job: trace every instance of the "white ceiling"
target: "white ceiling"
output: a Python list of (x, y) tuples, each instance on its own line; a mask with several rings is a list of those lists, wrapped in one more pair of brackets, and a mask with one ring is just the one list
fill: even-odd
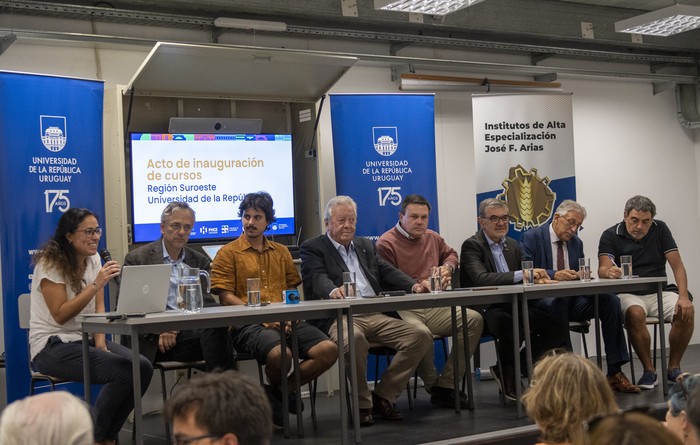
[[(488, 0), (440, 18), (430, 16), (412, 17), (408, 14), (375, 10), (373, 0), (92, 0), (26, 0), (22, 1), (0, 0), (0, 15), (17, 17), (18, 27), (2, 30), (27, 38), (81, 39), (85, 41), (152, 45), (156, 42), (143, 39), (134, 26), (117, 27), (117, 35), (97, 35), (83, 34), (77, 37), (69, 29), (56, 33), (54, 24), (33, 20), (21, 21), (20, 16), (41, 16), (53, 21), (65, 18), (94, 22), (105, 21), (153, 27), (182, 28), (211, 31), (211, 43), (236, 44), (236, 35), (254, 32), (220, 29), (214, 26), (214, 17), (224, 17), (285, 22), (287, 31), (272, 33), (258, 31), (258, 34), (296, 41), (289, 47), (300, 48), (313, 39), (322, 42), (313, 46), (326, 51), (362, 55), (362, 61), (393, 57), (403, 64), (419, 64), (416, 54), (425, 54), (424, 48), (433, 49), (430, 59), (447, 58), (466, 60), (475, 52), (527, 56), (531, 66), (538, 69), (543, 65), (567, 67), (570, 60), (621, 63), (630, 67), (629, 72), (680, 74), (697, 79), (700, 56), (700, 29), (668, 37), (645, 37), (637, 42), (631, 35), (615, 32), (614, 23), (645, 11), (673, 5), (675, 0)], [(700, 6), (700, 0), (680, 0), (685, 4)], [(593, 36), (587, 36), (582, 29), (589, 26)], [(204, 43), (187, 40), (174, 40), (189, 43)], [(442, 49), (452, 50), (444, 57)]]
[[(566, 2), (602, 6), (622, 8), (645, 10), (654, 10), (673, 5), (677, 2), (673, 0), (559, 0)], [(688, 5), (700, 6), (700, 0), (682, 0), (680, 3)]]

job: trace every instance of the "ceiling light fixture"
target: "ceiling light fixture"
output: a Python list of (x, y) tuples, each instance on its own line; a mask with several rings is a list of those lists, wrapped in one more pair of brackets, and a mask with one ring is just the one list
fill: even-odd
[(484, 1), (485, 0), (374, 0), (375, 9), (391, 11), (437, 15), (442, 16)]
[(615, 23), (615, 31), (619, 32), (648, 35), (661, 36), (668, 36), (695, 29), (700, 28), (700, 7), (696, 6), (682, 5), (674, 5), (627, 19), (619, 21)]
[(287, 30), (287, 25), (283, 22), (241, 19), (224, 17), (219, 17), (214, 20), (215, 27), (224, 28), (260, 31), (283, 32)]
[(401, 74), (399, 90), (403, 91), (460, 91), (485, 93), (494, 92), (558, 92), (562, 91), (560, 82), (552, 82), (525, 81), (459, 77), (431, 75), (407, 73)]

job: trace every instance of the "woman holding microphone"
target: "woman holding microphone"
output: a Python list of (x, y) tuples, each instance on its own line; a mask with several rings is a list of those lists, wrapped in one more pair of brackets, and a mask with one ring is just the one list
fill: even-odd
[[(120, 274), (120, 267), (115, 261), (109, 261), (102, 265), (97, 250), (102, 231), (95, 214), (86, 209), (71, 208), (62, 215), (53, 236), (34, 257), (34, 268), (31, 293), (30, 331), (29, 335), (31, 359), (37, 371), (69, 381), (83, 381), (82, 334), (79, 322), (74, 318), (80, 314), (105, 312), (104, 287), (110, 279)], [(90, 370), (92, 382), (104, 385), (96, 399), (94, 409), (95, 443), (113, 445), (122, 426), (133, 407), (131, 350), (116, 343), (106, 341), (104, 334), (94, 334), (90, 346)], [(149, 385), (153, 371), (150, 362), (141, 355), (140, 360), (142, 396)]]

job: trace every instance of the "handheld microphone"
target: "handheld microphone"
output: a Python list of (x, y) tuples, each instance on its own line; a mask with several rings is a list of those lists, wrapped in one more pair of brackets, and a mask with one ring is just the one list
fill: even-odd
[[(112, 261), (112, 258), (110, 253), (107, 249), (103, 249), (99, 254), (101, 258), (104, 263), (111, 261)], [(120, 284), (121, 280), (119, 275), (113, 278), (118, 287)]]

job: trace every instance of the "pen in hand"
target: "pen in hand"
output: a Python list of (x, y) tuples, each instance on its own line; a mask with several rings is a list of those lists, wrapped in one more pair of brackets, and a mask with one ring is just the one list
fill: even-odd
[(615, 261), (615, 259), (614, 255), (608, 254), (607, 255), (608, 257), (612, 263), (613, 267), (609, 268), (607, 274), (608, 274), (608, 278), (619, 278), (616, 271), (614, 275), (614, 277), (612, 273), (614, 269), (615, 271), (620, 270)]

